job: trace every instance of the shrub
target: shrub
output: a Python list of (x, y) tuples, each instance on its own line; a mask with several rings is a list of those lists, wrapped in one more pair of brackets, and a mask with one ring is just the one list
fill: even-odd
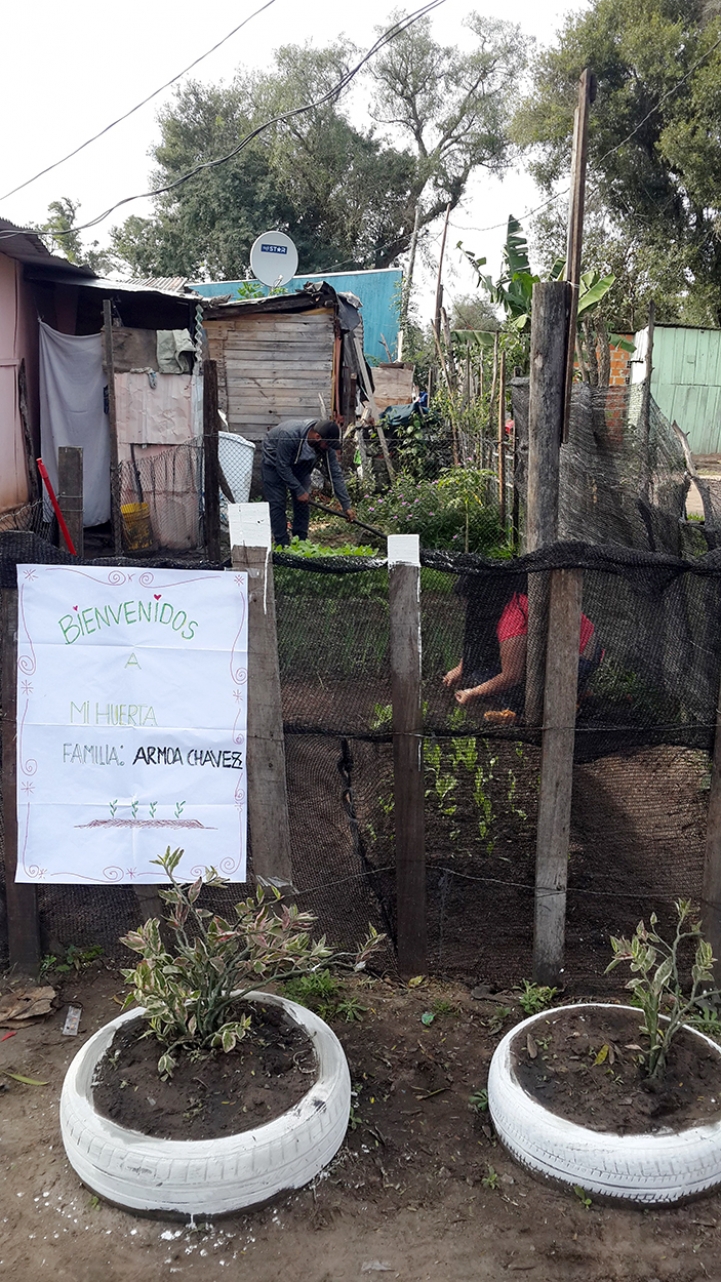
[(493, 474), (479, 469), (452, 468), (445, 470), (437, 480), (417, 480), (408, 475), (401, 475), (391, 488), (377, 495), (364, 495), (357, 506), (360, 519), (379, 526), (390, 533), (418, 533), (422, 548), (488, 553), (504, 542), (497, 508), (486, 499)]
[(315, 942), (309, 932), (315, 921), (314, 915), (280, 903), (281, 895), (275, 888), (258, 887), (256, 895), (235, 905), (236, 922), (231, 923), (196, 904), (203, 886), (222, 887), (229, 884), (211, 868), (190, 885), (183, 885), (173, 876), (184, 851), (169, 849), (156, 861), (172, 884), (158, 892), (171, 909), (165, 920), (174, 940), (169, 950), (162, 941), (159, 921), (153, 918), (120, 940), (142, 958), (136, 967), (121, 972), (132, 988), (125, 1001), (125, 1009), (135, 1001), (142, 1004), (151, 1035), (165, 1048), (158, 1062), (158, 1072), (165, 1077), (172, 1075), (178, 1053), (198, 1055), (219, 1049), (229, 1053), (246, 1034), (252, 1020), (248, 1014), (238, 1017), (232, 1008), (260, 984), (300, 977), (334, 964), (361, 970), (383, 937), (370, 926), (368, 936), (354, 957), (336, 952), (326, 944), (325, 937)]
[[(717, 990), (709, 991), (713, 984), (712, 966), (714, 961), (711, 946), (702, 938), (701, 927), (689, 901), (679, 900), (675, 904), (677, 919), (674, 940), (669, 944), (656, 932), (657, 916), (651, 913), (649, 930), (641, 920), (631, 939), (610, 937), (614, 955), (605, 973), (609, 972), (622, 962), (629, 962), (633, 976), (624, 987), (633, 992), (633, 1000), (642, 1010), (644, 1020), (641, 1030), (648, 1040), (646, 1067), (648, 1077), (653, 1080), (662, 1077), (673, 1039), (690, 1017), (700, 1014), (709, 997), (717, 995)], [(679, 971), (681, 948), (687, 941), (694, 945), (694, 960), (691, 970), (690, 992), (684, 993)]]

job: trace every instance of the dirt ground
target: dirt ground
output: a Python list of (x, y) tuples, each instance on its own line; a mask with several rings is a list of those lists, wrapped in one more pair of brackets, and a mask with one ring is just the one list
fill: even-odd
[[(720, 1193), (675, 1210), (647, 1211), (592, 1204), (587, 1209), (574, 1193), (538, 1182), (517, 1166), (495, 1141), (486, 1115), (472, 1111), (468, 1097), (485, 1086), (489, 1060), (500, 1035), (521, 1013), (514, 995), (475, 996), (469, 987), (431, 982), (412, 988), (380, 979), (355, 994), (367, 1008), (362, 1023), (333, 1022), (348, 1054), (355, 1094), (351, 1127), (336, 1160), (311, 1186), (261, 1209), (199, 1226), (138, 1218), (100, 1202), (81, 1185), (65, 1158), (58, 1129), (58, 1102), (64, 1072), (79, 1043), (60, 1034), (67, 1002), (83, 1003), (80, 1041), (117, 1013), (122, 984), (116, 969), (101, 962), (62, 983), (58, 1011), (0, 1043), (0, 1275), (9, 1282), (48, 1277), (82, 1282), (213, 1281), (229, 1276), (267, 1282), (287, 1274), (304, 1282), (353, 1282), (382, 1274), (410, 1281), (493, 1282), (509, 1273), (540, 1282), (694, 1282), (719, 1277)], [(48, 1084), (26, 1085), (6, 1075), (12, 1071)]]

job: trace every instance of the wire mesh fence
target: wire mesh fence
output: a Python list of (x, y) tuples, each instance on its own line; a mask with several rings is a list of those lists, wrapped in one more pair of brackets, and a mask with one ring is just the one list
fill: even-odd
[[(546, 573), (552, 564), (581, 563), (585, 574), (584, 610), (602, 638), (604, 655), (579, 705), (571, 829), (566, 973), (575, 986), (601, 987), (610, 933), (624, 932), (654, 907), (662, 917), (676, 896), (699, 897), (719, 661), (718, 646), (708, 634), (705, 620), (717, 598), (721, 569), (715, 556), (687, 563), (651, 555), (566, 545), (544, 559), (492, 565), (477, 558), (424, 555), (422, 594), (428, 922), (431, 968), (437, 973), (506, 984), (531, 974), (539, 730), (524, 724), (522, 712), (499, 723), (484, 700), (462, 707), (442, 678), (464, 656), (478, 664), (493, 632), (478, 630), (479, 602), (488, 614), (520, 574)], [(349, 947), (370, 922), (393, 938), (397, 924), (387, 574), (378, 561), (363, 570), (353, 558), (318, 564), (279, 554), (275, 574), (294, 881), (299, 903), (315, 912), (328, 937)], [(140, 914), (133, 888), (40, 887), (40, 924), (46, 951), (99, 942), (109, 955), (119, 953), (118, 938)], [(15, 561), (44, 555), (36, 540), (24, 534), (21, 549), (0, 541), (2, 583), (11, 585)], [(235, 885), (216, 900), (227, 909), (243, 891)], [(45, 558), (66, 559), (54, 548)]]
[[(529, 580), (557, 568), (580, 568), (584, 575), (583, 612), (595, 639), (593, 668), (579, 686), (569, 872), (566, 973), (575, 986), (602, 989), (609, 934), (627, 931), (653, 908), (662, 917), (676, 897), (700, 897), (710, 764), (719, 687), (721, 559), (718, 553), (682, 557), (683, 462), (672, 430), (640, 389), (581, 389), (575, 398), (569, 441), (562, 449), (562, 544), (511, 562), (431, 550), (422, 554), (423, 734), (430, 966), (438, 973), (507, 984), (531, 973), (540, 728), (525, 723), (523, 699), (504, 690), (498, 699), (456, 700), (498, 666), (499, 622), (511, 599), (527, 596)], [(294, 879), (299, 904), (312, 909), (330, 938), (347, 946), (364, 933), (368, 920), (393, 939), (397, 923), (387, 568), (383, 558), (334, 558), (309, 561), (283, 553), (273, 556)], [(122, 469), (123, 505), (146, 504), (152, 545), (142, 550), (156, 564), (203, 564), (200, 451), (177, 446), (170, 455), (126, 461)], [(109, 954), (141, 911), (133, 888), (41, 887), (38, 894), (45, 949), (99, 943)], [(44, 540), (31, 512), (28, 522), (0, 536), (0, 583), (12, 589), (19, 561), (66, 561), (67, 555)], [(516, 384), (513, 399), (518, 443), (517, 489), (523, 502), (527, 391)], [(228, 907), (242, 891), (235, 886), (216, 901)], [(8, 945), (0, 919), (0, 952)], [(456, 682), (443, 678), (460, 667)]]

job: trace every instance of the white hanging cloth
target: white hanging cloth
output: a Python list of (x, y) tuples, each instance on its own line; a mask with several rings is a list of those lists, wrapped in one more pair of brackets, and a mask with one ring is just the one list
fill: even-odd
[[(40, 419), (42, 456), (56, 493), (58, 486), (58, 450), (60, 446), (80, 446), (83, 450), (83, 526), (97, 525), (110, 520), (110, 439), (108, 418), (104, 410), (104, 389), (106, 382), (102, 364), (102, 340), (100, 334), (80, 336), (62, 334), (40, 321)], [(45, 507), (46, 520), (51, 515), (46, 498)]]

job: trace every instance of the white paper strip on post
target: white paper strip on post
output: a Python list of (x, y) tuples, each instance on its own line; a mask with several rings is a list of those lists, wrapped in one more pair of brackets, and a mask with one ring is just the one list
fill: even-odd
[(271, 548), (271, 530), (268, 503), (228, 504), (228, 511), (230, 546), (241, 546)]
[(18, 737), (17, 750), (18, 882), (122, 884), (163, 882), (164, 877), (152, 863), (168, 846), (185, 850), (177, 875), (192, 880), (211, 865), (233, 882), (246, 878), (247, 574), (240, 572), (82, 566), (18, 565)]
[(388, 566), (403, 564), (420, 567), (420, 555), (419, 536), (415, 534), (404, 534), (402, 535), (392, 535), (388, 537), (387, 552)]

